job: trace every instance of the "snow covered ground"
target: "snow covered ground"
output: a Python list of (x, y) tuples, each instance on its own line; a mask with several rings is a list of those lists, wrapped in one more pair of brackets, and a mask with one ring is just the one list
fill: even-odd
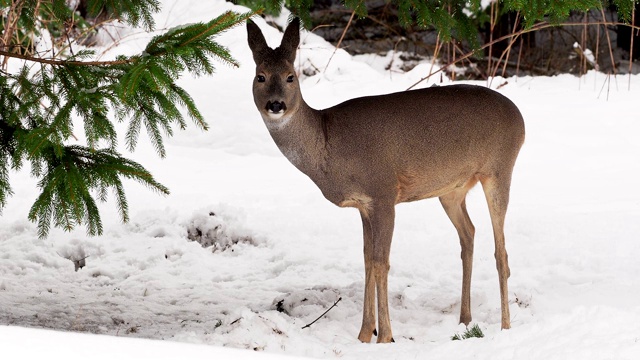
[[(243, 65), (236, 69), (220, 64), (216, 75), (209, 78), (185, 78), (181, 83), (192, 93), (212, 128), (205, 133), (192, 126), (167, 141), (167, 158), (160, 160), (144, 137), (132, 157), (146, 166), (173, 193), (163, 198), (132, 182), (127, 188), (131, 214), (130, 224), (120, 224), (113, 202), (101, 206), (106, 234), (95, 238), (86, 237), (82, 228), (69, 234), (55, 229), (47, 239), (38, 239), (35, 226), (26, 220), (28, 210), (37, 195), (36, 183), (26, 171), (11, 175), (15, 193), (0, 218), (0, 325), (0, 346), (1, 358), (69, 356), (98, 340), (95, 353), (160, 357), (177, 353), (230, 357), (221, 346), (269, 353), (328, 358), (537, 359), (636, 359), (640, 357), (640, 220), (640, 119), (637, 114), (640, 91), (640, 76), (631, 77), (631, 91), (627, 90), (628, 77), (612, 78), (593, 72), (581, 78), (570, 76), (494, 79), (490, 85), (517, 103), (525, 118), (527, 138), (515, 168), (506, 232), (511, 271), (510, 292), (512, 330), (500, 331), (500, 304), (490, 222), (481, 188), (472, 190), (466, 202), (477, 233), (472, 289), (472, 316), (486, 337), (452, 342), (450, 337), (465, 330), (458, 322), (461, 275), (460, 249), (455, 231), (436, 199), (398, 205), (389, 280), (391, 318), (396, 344), (361, 344), (356, 338), (360, 325), (364, 279), (360, 217), (355, 209), (339, 209), (325, 200), (312, 182), (288, 163), (273, 144), (252, 101), (251, 86), (254, 69), (243, 26), (218, 38)], [(339, 50), (325, 69), (334, 49), (315, 35), (303, 34), (299, 60), (304, 98), (314, 107), (326, 107), (356, 96), (404, 90), (429, 72), (429, 62), (407, 73), (383, 71), (377, 59), (353, 58)], [(208, 19), (234, 6), (218, 1), (165, 1), (164, 12), (156, 17), (159, 28)], [(136, 51), (146, 44), (147, 35), (135, 35), (105, 56)], [(205, 240), (220, 239), (214, 247), (205, 248), (186, 238), (199, 228)], [(302, 329), (341, 297), (337, 306), (310, 328)], [(86, 266), (75, 273), (71, 258), (86, 257)], [(278, 45), (281, 35), (274, 29), (266, 34), (271, 45)], [(61, 330), (60, 336), (21, 327)], [(167, 342), (133, 341), (122, 337), (171, 340)], [(67, 334), (84, 331), (111, 337)], [(179, 342), (210, 345), (196, 348)], [(424, 88), (441, 79), (420, 83)]]

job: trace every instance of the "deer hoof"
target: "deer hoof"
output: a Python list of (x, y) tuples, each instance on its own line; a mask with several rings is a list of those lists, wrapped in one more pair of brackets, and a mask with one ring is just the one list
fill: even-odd
[(377, 343), (388, 343), (395, 342), (394, 338), (391, 336), (385, 336), (385, 334), (380, 334), (377, 339)]
[(363, 343), (368, 343), (371, 341), (372, 337), (372, 333), (368, 331), (363, 331), (365, 330), (361, 331), (358, 337), (359, 340)]

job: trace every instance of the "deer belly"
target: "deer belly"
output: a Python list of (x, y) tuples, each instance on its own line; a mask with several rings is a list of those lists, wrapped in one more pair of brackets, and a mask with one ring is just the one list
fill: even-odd
[(396, 203), (409, 202), (428, 198), (439, 197), (457, 189), (464, 188), (467, 190), (474, 186), (478, 181), (477, 174), (463, 174), (451, 178), (443, 177), (409, 175), (402, 173), (397, 176), (396, 193)]

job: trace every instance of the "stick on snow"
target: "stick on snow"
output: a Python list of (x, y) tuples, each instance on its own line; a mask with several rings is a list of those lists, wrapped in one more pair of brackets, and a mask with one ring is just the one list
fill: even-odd
[(340, 298), (338, 298), (336, 302), (328, 309), (321, 315), (312, 322), (308, 324), (301, 328), (304, 329), (309, 327), (312, 325), (320, 319), (325, 315), (338, 304), (338, 302), (342, 300), (341, 296)]

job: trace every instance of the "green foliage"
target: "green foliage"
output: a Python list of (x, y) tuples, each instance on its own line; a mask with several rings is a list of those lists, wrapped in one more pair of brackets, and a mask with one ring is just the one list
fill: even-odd
[(456, 333), (455, 335), (451, 337), (451, 340), (462, 340), (472, 338), (483, 338), (484, 336), (483, 332), (477, 324), (476, 324), (471, 327), (472, 328), (467, 328), (465, 332), (461, 334)]
[(29, 212), (29, 220), (38, 222), (39, 237), (46, 237), (49, 230), (49, 224), (53, 221), (54, 225), (69, 231), (84, 222), (87, 227), (87, 233), (91, 235), (101, 234), (103, 229), (95, 199), (91, 192), (95, 192), (99, 200), (103, 201), (107, 200), (108, 190), (112, 189), (116, 196), (117, 205), (123, 222), (128, 220), (128, 208), (121, 177), (136, 180), (152, 189), (165, 194), (169, 193), (168, 189), (154, 180), (150, 173), (139, 164), (122, 157), (116, 152), (110, 149), (93, 149), (81, 146), (66, 146), (58, 148), (48, 143), (42, 150), (43, 158), (46, 168), (41, 170), (41, 179), (38, 185), (42, 190)]
[(553, 23), (558, 23), (568, 17), (572, 11), (583, 12), (593, 9), (600, 9), (603, 5), (601, 0), (571, 0), (567, 1), (553, 0), (549, 1), (533, 0), (509, 0), (503, 2), (506, 9), (512, 11), (519, 11), (524, 20), (524, 24), (527, 28), (532, 26), (537, 22), (546, 19)]
[[(443, 40), (448, 41), (453, 37), (459, 40), (466, 40), (474, 49), (480, 45), (478, 36), (480, 31), (489, 21), (487, 14), (488, 10), (481, 9), (481, 0), (386, 0), (386, 2), (397, 8), (398, 22), (404, 27), (417, 26), (424, 29), (433, 28), (438, 31)], [(536, 23), (542, 21), (557, 23), (565, 19), (573, 12), (583, 12), (608, 6), (609, 1), (597, 0), (502, 0), (497, 3), (501, 13), (508, 11), (520, 12), (525, 27), (530, 28)], [(278, 15), (283, 5), (290, 9), (295, 16), (299, 16), (307, 27), (311, 24), (309, 12), (314, 2), (309, 0), (234, 0), (238, 3), (245, 5), (253, 9), (264, 9), (266, 13)], [(611, 0), (618, 10), (623, 20), (628, 21), (633, 7), (639, 0)], [(352, 10), (361, 18), (367, 16), (366, 0), (342, 0), (345, 8)]]
[(366, 5), (364, 0), (344, 0), (344, 5), (349, 9), (353, 10), (357, 16), (361, 18), (366, 16), (367, 14), (367, 10)]
[[(66, 47), (69, 38), (79, 38), (94, 30), (97, 25), (87, 20), (99, 16), (105, 21), (118, 19), (128, 24), (150, 30), (154, 28), (153, 14), (160, 10), (159, 0), (126, 0), (122, 1), (106, 0), (87, 0), (84, 17), (78, 14), (77, 9), (73, 9), (68, 6), (69, 1), (15, 0), (0, 0), (0, 6), (4, 9), (4, 15), (0, 21), (0, 29), (6, 34), (7, 29), (11, 32), (15, 32), (13, 50), (26, 54), (33, 53), (35, 40), (44, 35), (42, 30), (47, 30), (56, 42), (56, 47)], [(17, 29), (11, 29), (11, 25), (14, 21)], [(7, 44), (2, 44), (6, 51)]]
[(87, 12), (89, 16), (97, 16), (105, 10), (110, 18), (117, 18), (133, 26), (141, 26), (147, 30), (153, 30), (154, 26), (153, 14), (160, 11), (160, 2), (157, 0), (87, 0)]
[(634, 6), (640, 2), (640, 1), (636, 0), (610, 0), (615, 6), (617, 10), (620, 19), (626, 23), (630, 23), (632, 19), (631, 19)]
[(310, 10), (314, 2), (313, 0), (233, 0), (231, 1), (237, 4), (246, 6), (256, 11), (263, 11), (266, 13), (278, 16), (284, 6), (290, 10), (294, 14), (300, 18), (305, 27), (311, 26)]
[[(12, 193), (9, 178), (10, 169), (19, 169), (28, 162), (41, 191), (27, 217), (37, 223), (39, 236), (46, 237), (52, 225), (68, 230), (84, 223), (89, 235), (101, 235), (103, 228), (96, 201), (105, 201), (113, 192), (122, 222), (128, 220), (128, 208), (122, 179), (132, 179), (161, 194), (168, 194), (169, 190), (161, 184), (141, 165), (122, 156), (116, 150), (118, 138), (114, 121), (129, 122), (125, 137), (127, 149), (134, 150), (143, 126), (160, 157), (165, 156), (164, 137), (172, 135), (174, 127), (184, 129), (187, 125), (183, 113), (204, 131), (208, 126), (190, 95), (175, 82), (185, 70), (196, 76), (212, 74), (215, 69), (212, 58), (231, 65), (237, 65), (227, 49), (214, 42), (215, 36), (232, 27), (244, 23), (253, 13), (239, 14), (228, 12), (208, 22), (176, 27), (152, 38), (141, 54), (104, 62), (92, 61), (93, 51), (82, 51), (66, 58), (43, 58), (27, 55), (21, 51), (13, 53), (0, 48), (0, 55), (28, 60), (22, 68), (14, 73), (5, 72), (0, 78), (0, 212)], [(153, 12), (159, 10), (157, 0), (135, 1), (96, 1), (88, 1), (89, 9), (107, 9), (131, 24), (153, 28)], [(62, 25), (71, 15), (64, 0), (42, 2), (41, 12)], [(87, 144), (78, 146), (79, 139), (73, 133), (82, 130)], [(16, 10), (13, 15), (20, 19), (27, 13), (33, 15), (33, 11)], [(34, 31), (38, 25), (32, 22), (21, 31)], [(80, 119), (82, 129), (74, 129)], [(24, 45), (17, 40), (14, 46)]]

